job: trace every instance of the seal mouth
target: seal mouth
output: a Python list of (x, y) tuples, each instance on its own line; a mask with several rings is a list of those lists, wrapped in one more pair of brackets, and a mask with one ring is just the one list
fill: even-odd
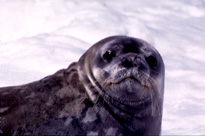
[(149, 80), (150, 80), (150, 78), (149, 74), (146, 73), (142, 71), (140, 71), (136, 68), (133, 68), (129, 69), (123, 69), (119, 71), (112, 77), (106, 81), (107, 86), (118, 85), (128, 80), (133, 81), (139, 84), (143, 87), (147, 88), (151, 88), (152, 85), (151, 84)]
[(126, 77), (116, 80), (118, 81), (112, 82), (108, 82), (107, 85), (110, 86), (118, 85), (125, 82), (131, 82), (132, 81), (138, 83), (141, 87), (146, 88), (150, 88), (150, 84), (144, 82), (142, 83), (143, 82), (137, 79), (137, 78), (133, 76), (128, 76), (130, 77)]
[[(144, 73), (138, 74), (140, 73), (134, 74), (136, 70), (129, 70), (121, 72), (121, 71), (117, 73), (115, 77), (110, 80), (104, 82), (103, 86), (107, 88), (104, 90), (108, 90), (105, 93), (112, 96), (112, 97), (115, 96), (115, 98), (121, 98), (119, 99), (115, 99), (126, 103), (130, 101), (134, 102), (138, 103), (137, 102), (145, 97), (150, 96), (150, 91), (154, 89), (151, 79)], [(123, 74), (120, 73), (126, 73), (122, 76), (118, 76)], [(121, 74), (118, 74), (119, 73)]]

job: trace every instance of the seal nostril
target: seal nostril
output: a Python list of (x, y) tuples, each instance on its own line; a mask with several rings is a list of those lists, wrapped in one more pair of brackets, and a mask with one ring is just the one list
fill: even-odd
[(135, 57), (133, 56), (128, 56), (123, 58), (122, 59), (122, 66), (129, 68), (129, 67), (133, 67), (135, 62)]
[(122, 61), (122, 65), (125, 67), (133, 67), (133, 63), (130, 61), (126, 59)]

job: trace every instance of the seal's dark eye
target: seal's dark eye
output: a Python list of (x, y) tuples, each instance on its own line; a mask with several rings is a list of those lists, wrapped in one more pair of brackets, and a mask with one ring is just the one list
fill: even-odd
[(156, 68), (158, 64), (156, 57), (152, 56), (150, 56), (146, 58), (146, 60), (148, 64), (151, 68)]
[(111, 61), (113, 58), (114, 56), (115, 58), (115, 53), (110, 50), (108, 50), (103, 54), (103, 58), (107, 61)]

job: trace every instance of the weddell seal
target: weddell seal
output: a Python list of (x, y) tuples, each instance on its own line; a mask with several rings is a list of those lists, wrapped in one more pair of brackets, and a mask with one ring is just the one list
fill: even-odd
[(164, 64), (160, 55), (154, 47), (142, 40), (135, 38), (124, 36), (113, 36), (104, 39), (96, 43), (89, 49), (84, 54), (77, 63), (73, 63), (66, 69), (60, 70), (54, 74), (35, 82), (20, 86), (0, 88), (0, 134), (3, 135), (136, 135), (160, 135), (164, 88)]

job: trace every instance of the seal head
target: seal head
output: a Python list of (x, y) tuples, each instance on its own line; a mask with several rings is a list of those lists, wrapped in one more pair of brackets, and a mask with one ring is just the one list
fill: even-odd
[(151, 117), (153, 118), (158, 117), (159, 126), (161, 124), (162, 110), (163, 97), (164, 91), (164, 64), (162, 58), (156, 49), (148, 43), (140, 39), (124, 36), (112, 36), (114, 37), (109, 37), (100, 41), (90, 48), (80, 59), (78, 63), (78, 70), (80, 78), (84, 83), (87, 92), (92, 101), (95, 103), (101, 98), (109, 105), (114, 114), (119, 116), (120, 118), (124, 118), (125, 116), (129, 118), (144, 118)]

